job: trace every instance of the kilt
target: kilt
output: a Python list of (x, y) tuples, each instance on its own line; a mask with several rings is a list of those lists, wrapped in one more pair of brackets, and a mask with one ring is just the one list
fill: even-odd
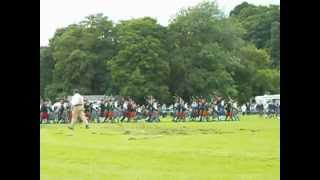
[(180, 117), (185, 117), (185, 112), (177, 112), (177, 116)]
[(87, 118), (90, 117), (91, 113), (90, 115), (90, 112), (86, 112), (85, 115)]
[(154, 114), (154, 112), (153, 111), (149, 111), (147, 114), (149, 115), (147, 116), (153, 116)]
[(41, 115), (41, 119), (48, 119), (49, 115), (48, 112), (44, 112), (40, 113)]
[(136, 112), (134, 111), (129, 111), (128, 113), (128, 117), (131, 118), (132, 118), (136, 116)]
[(202, 117), (203, 116), (208, 116), (209, 115), (208, 111), (204, 110), (201, 112)]
[(111, 111), (107, 111), (106, 113), (105, 111), (105, 116), (106, 118), (111, 117), (113, 117), (113, 112)]

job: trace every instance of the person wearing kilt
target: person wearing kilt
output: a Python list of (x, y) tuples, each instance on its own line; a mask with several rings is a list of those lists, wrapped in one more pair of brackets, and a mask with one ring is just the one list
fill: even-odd
[(177, 112), (177, 117), (176, 122), (181, 121), (185, 121), (185, 110), (184, 103), (181, 97), (178, 97)]
[(205, 104), (203, 99), (200, 99), (199, 106), (199, 118), (200, 122), (202, 122), (204, 114), (204, 112)]
[(111, 122), (113, 121), (113, 117), (114, 105), (111, 99), (107, 100), (106, 108), (105, 119), (106, 120), (110, 120)]
[(161, 107), (160, 116), (161, 114), (162, 118), (165, 118), (167, 115), (167, 109), (166, 104), (163, 104)]
[(121, 107), (122, 107), (120, 100), (115, 100), (114, 104), (113, 115), (113, 119), (118, 122), (119, 122), (120, 119), (122, 115), (122, 111)]
[(176, 122), (177, 121), (178, 115), (178, 108), (179, 104), (177, 99), (176, 99), (173, 105), (173, 109), (172, 107), (173, 111), (173, 120), (171, 121)]
[(128, 110), (127, 114), (128, 118), (128, 122), (132, 122), (130, 121), (134, 120), (136, 112), (135, 114), (135, 107), (134, 103), (132, 99), (129, 99), (128, 102)]
[(218, 120), (220, 120), (221, 116), (225, 116), (225, 110), (224, 105), (222, 100), (219, 100), (217, 103), (218, 116)]
[(198, 104), (197, 104), (196, 100), (193, 100), (192, 104), (191, 105), (191, 120), (194, 121), (196, 119), (197, 115)]
[(227, 101), (226, 108), (226, 112), (227, 112), (226, 116), (226, 120), (229, 120), (227, 119), (232, 120), (233, 120), (232, 113), (232, 105), (230, 101), (228, 103)]
[(46, 101), (42, 104), (40, 111), (40, 123), (42, 124), (43, 122), (47, 123), (48, 122), (49, 114), (49, 108)]
[(137, 121), (142, 119), (143, 117), (143, 110), (142, 106), (138, 105), (137, 104), (136, 111), (136, 119)]
[(65, 112), (64, 100), (62, 98), (60, 101), (60, 104), (58, 108), (58, 122), (65, 122), (64, 112)]
[(237, 103), (233, 103), (232, 108), (232, 114), (233, 120), (238, 120), (239, 122), (240, 118), (239, 120), (239, 115), (238, 115), (240, 111), (240, 109), (238, 107)]
[(123, 122), (126, 117), (128, 120), (128, 101), (129, 100), (125, 99), (122, 105), (122, 119), (119, 121)]
[(147, 117), (148, 115), (147, 121), (150, 122), (154, 121), (155, 119), (156, 108), (157, 109), (155, 98), (154, 100), (153, 96), (150, 96), (148, 100), (147, 101), (147, 107), (146, 105), (147, 111)]
[(100, 123), (100, 120), (105, 117), (105, 104), (104, 99), (101, 99), (100, 104), (100, 106), (99, 111), (100, 109), (99, 117), (97, 122)]
[(69, 102), (65, 102), (65, 106), (67, 113), (67, 119), (68, 123), (70, 123), (72, 119), (72, 114), (71, 103)]
[(84, 102), (84, 111), (85, 115), (89, 121), (90, 119), (91, 121), (91, 106), (89, 102), (85, 99)]
[(209, 121), (209, 106), (208, 102), (206, 102), (205, 98), (203, 101), (204, 106), (203, 104), (204, 108), (203, 106), (203, 112), (202, 117), (207, 121)]
[(172, 117), (174, 117), (173, 121), (176, 122), (178, 121), (180, 114), (180, 108), (179, 97), (176, 97), (175, 102), (173, 108), (174, 112), (174, 116)]
[(201, 118), (201, 113), (202, 115), (201, 109), (202, 111), (202, 105), (201, 100), (199, 97), (197, 100), (197, 112), (196, 117), (197, 115), (197, 120), (200, 120)]
[(92, 109), (91, 113), (92, 121), (96, 121), (94, 120), (98, 121), (99, 120), (100, 110), (100, 104), (99, 106), (98, 102), (94, 102), (92, 105), (92, 106), (91, 110)]

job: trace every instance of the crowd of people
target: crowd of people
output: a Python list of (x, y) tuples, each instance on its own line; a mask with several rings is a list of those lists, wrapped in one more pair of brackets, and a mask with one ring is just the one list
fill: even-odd
[[(269, 102), (266, 104), (247, 103), (240, 106), (236, 102), (231, 99), (224, 99), (220, 97), (215, 97), (208, 101), (204, 98), (193, 98), (189, 103), (185, 101), (180, 97), (174, 97), (174, 103), (169, 105), (165, 104), (161, 104), (152, 96), (145, 98), (145, 104), (137, 104), (131, 97), (122, 97), (118, 98), (112, 97), (101, 99), (97, 101), (90, 101), (84, 98), (84, 109), (85, 115), (89, 121), (98, 123), (109, 122), (113, 123), (120, 122), (135, 122), (143, 120), (147, 122), (160, 122), (160, 118), (171, 117), (173, 122), (200, 121), (198, 122), (209, 121), (236, 121), (240, 120), (239, 115), (258, 114), (267, 118), (279, 118), (280, 108), (280, 104), (273, 102)], [(62, 99), (52, 104), (50, 100), (44, 101), (40, 100), (40, 123), (68, 123), (71, 121), (72, 113), (71, 103), (66, 99)]]

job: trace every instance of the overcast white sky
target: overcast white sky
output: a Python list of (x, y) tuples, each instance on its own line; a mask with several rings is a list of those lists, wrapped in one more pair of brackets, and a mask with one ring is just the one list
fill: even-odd
[[(157, 19), (160, 24), (167, 25), (170, 17), (174, 15), (183, 7), (193, 6), (202, 1), (203, 0), (40, 0), (40, 46), (44, 46), (48, 45), (48, 40), (53, 36), (56, 29), (58, 28), (65, 27), (73, 23), (77, 23), (83, 20), (87, 16), (93, 14), (102, 13), (115, 22), (119, 20), (149, 16)], [(241, 3), (245, 0), (217, 0), (219, 7), (227, 14), (237, 5)], [(280, 4), (280, 0), (246, 0), (249, 3), (257, 5)]]

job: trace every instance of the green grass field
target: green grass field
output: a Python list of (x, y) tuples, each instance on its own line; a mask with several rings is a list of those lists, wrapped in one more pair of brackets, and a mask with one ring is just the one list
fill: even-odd
[(242, 117), (241, 121), (229, 122), (217, 122), (201, 123), (197, 122), (179, 123), (173, 123), (166, 119), (160, 123), (151, 123), (145, 124), (141, 123), (133, 124), (128, 123), (120, 124), (91, 124), (91, 129), (84, 129), (82, 124), (77, 125), (74, 131), (68, 130), (65, 125), (41, 125), (41, 180), (48, 180), (275, 180), (280, 179), (280, 124), (279, 120), (266, 119), (255, 116)]

